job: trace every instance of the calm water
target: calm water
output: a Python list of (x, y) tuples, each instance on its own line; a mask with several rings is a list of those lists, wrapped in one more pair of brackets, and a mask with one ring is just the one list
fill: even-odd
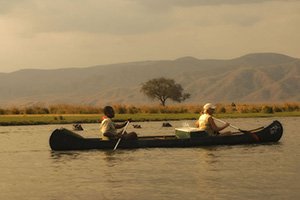
[[(56, 152), (50, 149), (48, 142), (51, 132), (62, 125), (0, 127), (0, 199), (97, 199), (184, 199), (298, 199), (300, 194), (299, 190), (300, 148), (299, 144), (300, 138), (299, 126), (300, 118), (292, 117), (290, 118), (276, 118), (283, 124), (284, 132), (281, 142), (274, 144), (226, 146), (217, 146), (201, 148), (149, 149), (106, 151), (97, 150)], [(193, 125), (194, 121), (171, 121), (173, 128), (161, 128), (162, 122), (152, 122), (136, 123), (141, 125), (143, 129), (128, 129), (138, 131), (139, 135), (149, 135), (174, 134), (174, 127), (180, 127), (186, 123)], [(244, 129), (249, 129), (267, 125), (272, 122), (275, 118), (227, 119), (231, 124)], [(82, 124), (85, 131), (79, 133), (85, 137), (99, 137), (98, 124)], [(71, 124), (62, 126), (71, 129)]]

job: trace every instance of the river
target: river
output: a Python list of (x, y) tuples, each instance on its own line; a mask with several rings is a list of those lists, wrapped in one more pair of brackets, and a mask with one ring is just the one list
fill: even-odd
[[(73, 125), (10, 126), (0, 128), (0, 199), (11, 200), (27, 199), (34, 200), (44, 199), (62, 200), (87, 199), (91, 200), (98, 199), (108, 200), (115, 199), (130, 200), (175, 199), (223, 199), (252, 199), (261, 200), (270, 199), (274, 200), (291, 199), (298, 199), (300, 195), (299, 189), (300, 177), (300, 145), (299, 117), (290, 117), (280, 118), (224, 119), (232, 124), (243, 129), (250, 129), (268, 125), (274, 120), (278, 120), (282, 123), (284, 131), (281, 140), (277, 143), (228, 146), (217, 146), (193, 148), (162, 148), (127, 150), (118, 149), (114, 152), (97, 150), (81, 151), (52, 151), (49, 146), (49, 139), (51, 132), (58, 128), (63, 127), (71, 129)], [(162, 122), (146, 122), (132, 123), (141, 125), (142, 129), (134, 129), (131, 125), (128, 130), (135, 130), (140, 135), (167, 135), (174, 134), (174, 128), (188, 124), (193, 125), (195, 121), (170, 121), (173, 127), (161, 127)], [(82, 124), (84, 131), (78, 133), (85, 137), (99, 137), (99, 124)]]

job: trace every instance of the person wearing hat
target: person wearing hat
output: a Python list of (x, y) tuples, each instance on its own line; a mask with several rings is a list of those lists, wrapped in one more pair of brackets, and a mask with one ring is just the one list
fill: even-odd
[(212, 103), (208, 103), (203, 106), (203, 113), (199, 118), (199, 119), (196, 124), (196, 127), (198, 127), (201, 129), (205, 130), (208, 134), (210, 136), (219, 136), (232, 135), (232, 133), (231, 131), (219, 132), (224, 129), (230, 125), (229, 123), (226, 123), (224, 126), (220, 127), (217, 126), (212, 116), (216, 108), (217, 107), (211, 104)]

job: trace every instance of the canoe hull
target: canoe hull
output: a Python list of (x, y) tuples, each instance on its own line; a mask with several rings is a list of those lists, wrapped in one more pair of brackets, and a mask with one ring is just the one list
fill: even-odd
[[(258, 130), (252, 131), (258, 138), (253, 137), (253, 135), (249, 134), (242, 134), (229, 136), (215, 137), (207, 137), (195, 138), (179, 139), (175, 136), (157, 136), (141, 137), (137, 140), (131, 141), (126, 141), (122, 140), (118, 145), (118, 149), (125, 149), (148, 148), (172, 148), (189, 147), (193, 147), (215, 145), (230, 145), (245, 144), (256, 143), (275, 142), (279, 141), (282, 136), (283, 130), (282, 126), (279, 121), (275, 121), (265, 128), (262, 128)], [(51, 135), (49, 140), (50, 146), (52, 150), (76, 150), (99, 149), (113, 149), (117, 141), (104, 141), (100, 139), (88, 139), (81, 136), (69, 130), (65, 129), (56, 129)]]

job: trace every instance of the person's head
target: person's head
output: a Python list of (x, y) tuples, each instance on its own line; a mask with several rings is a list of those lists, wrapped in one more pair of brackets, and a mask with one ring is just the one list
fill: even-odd
[(215, 106), (210, 103), (208, 103), (203, 106), (204, 113), (210, 114), (214, 114), (213, 113), (215, 110), (216, 106)]
[(104, 113), (107, 117), (112, 118), (116, 115), (115, 114), (113, 107), (109, 106), (105, 106), (103, 110)]

